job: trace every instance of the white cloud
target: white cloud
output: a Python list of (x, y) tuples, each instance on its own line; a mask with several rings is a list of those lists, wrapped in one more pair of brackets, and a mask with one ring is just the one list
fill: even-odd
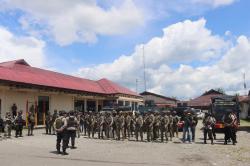
[(25, 29), (31, 30), (30, 28), (40, 29), (39, 28), (41, 25), (44, 32), (44, 28), (52, 35), (56, 42), (62, 45), (67, 45), (76, 42), (91, 43), (96, 42), (98, 35), (118, 35), (126, 33), (130, 31), (139, 26), (143, 25), (144, 21), (143, 15), (139, 9), (135, 6), (132, 0), (127, 0), (123, 1), (120, 5), (112, 6), (108, 6), (110, 7), (105, 9), (97, 5), (96, 0), (87, 0), (83, 1), (79, 0), (54, 0), (50, 1), (38, 0), (34, 1), (22, 0), (7, 0), (7, 4), (10, 9), (20, 9), (27, 13), (19, 20)]
[(33, 37), (16, 36), (5, 28), (4, 27), (0, 27), (0, 62), (8, 61), (12, 60), (21, 59), (25, 59), (31, 65), (38, 67), (44, 67), (45, 63), (44, 62), (45, 55), (44, 52), (45, 42), (44, 42)]
[(236, 1), (237, 0), (192, 0), (192, 2), (198, 4), (209, 5), (215, 8), (218, 7), (222, 6), (229, 5)]
[[(248, 38), (244, 36), (238, 36), (237, 43), (233, 45), (234, 41), (225, 41), (222, 37), (212, 34), (210, 30), (205, 27), (205, 19), (201, 19), (197, 21), (192, 21), (188, 20), (174, 24), (164, 29), (164, 33), (162, 37), (155, 37), (145, 44), (146, 68), (148, 89), (154, 92), (164, 94), (170, 96), (176, 96), (182, 98), (188, 98), (197, 96), (207, 90), (214, 88), (224, 88), (227, 92), (234, 93), (242, 91), (242, 71), (249, 71), (250, 51), (250, 42)], [(128, 56), (123, 55), (111, 63), (97, 65), (90, 68), (84, 67), (79, 70), (78, 74), (84, 77), (95, 79), (106, 77), (129, 87), (135, 90), (135, 81), (138, 77), (140, 80), (140, 90), (143, 90), (143, 85), (141, 81), (143, 77), (142, 50), (141, 45), (137, 45), (135, 49), (134, 53)], [(203, 65), (197, 66), (191, 65), (196, 62), (204, 64)], [(182, 64), (172, 68), (173, 64)], [(248, 83), (250, 83), (250, 79), (247, 79)]]
[(9, 11), (18, 9), (22, 11), (21, 17), (19, 21), (25, 31), (32, 35), (52, 37), (58, 44), (62, 46), (71, 44), (75, 42), (89, 43), (93, 43), (97, 42), (99, 36), (122, 35), (133, 34), (134, 30), (148, 26), (149, 26), (151, 20), (156, 19), (165, 19), (173, 14), (179, 13), (187, 15), (198, 15), (210, 9), (231, 4), (237, 0), (158, 0), (157, 2), (154, 0), (77, 0), (37, 0), (33, 1), (27, 0), (1, 0), (4, 2), (0, 4), (0, 10)]

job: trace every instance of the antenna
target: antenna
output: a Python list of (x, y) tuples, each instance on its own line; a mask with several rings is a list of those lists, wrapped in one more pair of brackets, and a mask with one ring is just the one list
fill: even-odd
[(145, 92), (147, 91), (146, 82), (146, 70), (145, 72), (146, 68), (145, 61), (144, 49), (144, 45), (142, 45), (143, 61), (144, 73), (144, 86), (145, 90), (144, 88)]

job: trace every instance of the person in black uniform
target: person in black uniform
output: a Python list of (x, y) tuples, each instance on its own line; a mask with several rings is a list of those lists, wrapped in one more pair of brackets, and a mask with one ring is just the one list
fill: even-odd
[(70, 111), (69, 114), (70, 115), (66, 118), (67, 128), (66, 126), (67, 138), (67, 143), (68, 141), (67, 145), (69, 143), (69, 139), (71, 139), (71, 148), (74, 149), (76, 148), (75, 145), (76, 132), (78, 124), (78, 121), (74, 113), (74, 111)]
[(232, 111), (227, 111), (227, 113), (223, 116), (222, 120), (223, 119), (224, 124), (225, 128), (224, 126), (225, 141), (224, 144), (226, 145), (229, 139), (231, 139), (233, 143), (234, 146), (236, 142), (236, 138), (234, 132), (234, 126), (235, 120), (236, 120), (234, 115), (233, 115)]
[(24, 120), (22, 116), (22, 111), (19, 111), (18, 114), (15, 119), (15, 124), (16, 134), (15, 135), (17, 139), (18, 135), (20, 137), (22, 137), (23, 126), (25, 121)]

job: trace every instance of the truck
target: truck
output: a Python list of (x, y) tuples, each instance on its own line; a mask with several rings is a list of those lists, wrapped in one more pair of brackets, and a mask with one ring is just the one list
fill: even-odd
[(237, 96), (223, 95), (221, 96), (216, 96), (211, 98), (211, 103), (210, 114), (211, 112), (214, 116), (216, 120), (215, 129), (215, 131), (219, 131), (223, 129), (224, 127), (223, 121), (222, 119), (224, 115), (228, 112), (229, 112), (233, 111), (237, 117), (238, 125), (240, 125), (239, 116), (240, 111), (239, 106), (239, 104)]

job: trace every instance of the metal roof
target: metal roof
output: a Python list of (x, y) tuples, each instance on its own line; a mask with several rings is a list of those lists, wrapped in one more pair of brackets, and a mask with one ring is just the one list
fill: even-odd
[(34, 85), (50, 87), (55, 88), (59, 88), (84, 92), (87, 92), (103, 94), (122, 94), (135, 96), (139, 97), (140, 95), (107, 79), (103, 79), (96, 81), (91, 80), (77, 77), (51, 71), (38, 68), (32, 67), (24, 60), (18, 60), (0, 63), (0, 81), (9, 81), (17, 83), (27, 84)]

